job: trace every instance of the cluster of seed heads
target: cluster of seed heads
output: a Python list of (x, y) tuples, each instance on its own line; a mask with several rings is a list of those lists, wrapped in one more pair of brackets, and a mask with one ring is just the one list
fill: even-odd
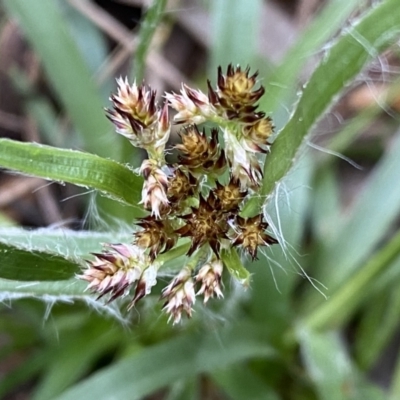
[[(129, 85), (128, 80), (118, 79), (118, 92), (110, 98), (114, 108), (106, 110), (107, 116), (114, 124), (118, 133), (124, 136), (135, 146), (146, 150), (148, 157), (141, 165), (139, 172), (144, 178), (141, 202), (149, 215), (135, 222), (139, 229), (135, 232), (132, 244), (119, 244), (109, 245), (90, 262), (81, 277), (89, 282), (89, 288), (99, 293), (99, 297), (109, 294), (109, 302), (135, 289), (129, 308), (149, 292), (156, 282), (157, 271), (161, 266), (157, 259), (159, 255), (173, 249), (181, 239), (189, 238), (190, 244), (187, 253), (188, 260), (184, 267), (163, 291), (161, 297), (164, 302), (164, 310), (175, 323), (180, 321), (182, 312), (191, 317), (196, 295), (202, 295), (205, 303), (212, 297), (223, 297), (221, 279), (224, 267), (220, 252), (228, 251), (233, 247), (239, 247), (254, 260), (257, 256), (258, 247), (277, 243), (266, 231), (268, 225), (260, 214), (250, 218), (242, 218), (239, 213), (248, 195), (258, 189), (263, 174), (258, 156), (268, 152), (273, 127), (271, 119), (258, 110), (257, 102), (264, 93), (264, 88), (256, 82), (257, 73), (250, 75), (250, 70), (230, 65), (225, 75), (219, 67), (216, 89), (208, 81), (208, 95), (183, 84), (180, 94), (166, 93), (163, 107), (158, 106), (155, 92), (144, 85)], [(164, 156), (172, 125), (169, 116), (169, 106), (176, 111), (173, 122), (180, 125), (180, 143), (174, 146), (178, 162), (169, 164)], [(215, 126), (210, 132), (197, 126), (208, 122)]]

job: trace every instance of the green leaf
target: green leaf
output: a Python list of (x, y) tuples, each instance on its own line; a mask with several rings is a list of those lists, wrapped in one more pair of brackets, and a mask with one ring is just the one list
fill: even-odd
[[(17, 19), (21, 28), (41, 59), (48, 77), (58, 96), (81, 135), (87, 150), (103, 156), (111, 156), (119, 140), (110, 136), (110, 129), (102, 110), (104, 105), (87, 66), (72, 36), (56, 2), (44, 0), (27, 1), (21, 0), (7, 0), (3, 3), (10, 14)], [(110, 147), (111, 140), (114, 144)]]
[(35, 298), (42, 299), (46, 299), (50, 296), (54, 299), (71, 300), (78, 299), (91, 301), (89, 300), (93, 295), (84, 291), (87, 285), (85, 282), (74, 279), (59, 281), (36, 282), (32, 282), (9, 280), (0, 278), (0, 289), (1, 299)]
[(132, 74), (132, 78), (139, 82), (143, 81), (146, 64), (146, 57), (150, 47), (153, 36), (163, 17), (167, 1), (165, 0), (153, 0), (152, 5), (148, 9), (141, 23), (141, 27), (138, 36), (139, 43), (135, 53)]
[(99, 323), (97, 320), (96, 323), (88, 324), (80, 332), (65, 338), (53, 348), (53, 357), (48, 360), (45, 373), (40, 382), (36, 387), (32, 399), (35, 400), (51, 400), (64, 391), (68, 387), (90, 371), (100, 357), (109, 351), (116, 348), (119, 342), (121, 342), (120, 331), (110, 328), (109, 323)]
[(337, 327), (348, 319), (359, 305), (371, 291), (371, 287), (374, 283), (377, 276), (390, 266), (395, 259), (400, 255), (400, 231), (386, 246), (375, 254), (367, 263), (352, 276), (344, 282), (328, 300), (314, 310), (306, 319), (307, 326), (315, 330), (324, 329), (328, 327)]
[[(395, 183), (400, 172), (400, 160), (398, 156), (400, 149), (400, 134), (392, 143), (388, 152), (374, 169), (366, 185), (360, 193), (352, 208), (336, 228), (334, 236), (321, 251), (316, 263), (319, 267), (316, 277), (333, 289), (338, 287), (358, 268), (365, 262), (370, 254), (378, 244), (387, 234), (389, 228), (400, 211), (400, 187)], [(382, 213), (376, 211), (380, 209), (385, 209)]]
[(229, 398), (233, 400), (279, 400), (278, 394), (269, 387), (255, 374), (245, 365), (235, 365), (226, 370), (222, 370), (212, 373), (212, 379), (230, 396)]
[(54, 254), (42, 252), (23, 249), (2, 243), (0, 243), (0, 278), (13, 280), (26, 281), (56, 281), (70, 279), (74, 274), (78, 272), (80, 268), (78, 264), (61, 256)]
[(244, 267), (241, 261), (236, 249), (234, 248), (228, 250), (223, 249), (221, 252), (221, 259), (228, 270), (232, 276), (236, 279), (242, 284), (246, 286), (249, 285), (250, 279), (250, 274), (248, 270)]
[(374, 365), (382, 354), (398, 328), (400, 317), (400, 292), (398, 288), (399, 281), (394, 281), (391, 288), (386, 288), (384, 292), (377, 293), (375, 296), (370, 297), (363, 308), (364, 312), (360, 318), (354, 342), (355, 346), (355, 356), (357, 360), (357, 364), (364, 370), (370, 370)]
[(65, 229), (42, 228), (33, 230), (28, 230), (15, 227), (11, 228), (0, 228), (0, 241), (7, 244), (46, 252), (50, 252), (67, 257), (78, 257), (87, 256), (89, 253), (101, 251), (103, 243), (130, 243), (132, 240), (132, 232), (104, 232), (76, 231)]
[(247, 203), (244, 212), (247, 215), (255, 214), (267, 196), (270, 196), (279, 181), (289, 172), (297, 158), (299, 150), (304, 140), (324, 112), (334, 100), (336, 95), (344, 89), (350, 80), (358, 74), (367, 62), (394, 43), (400, 32), (400, 9), (397, 5), (397, 0), (386, 0), (362, 17), (359, 23), (355, 25), (333, 45), (328, 54), (322, 61), (313, 74), (305, 88), (298, 104), (290, 120), (279, 134), (273, 145), (264, 165), (264, 176), (261, 197), (257, 196)]
[(385, 397), (382, 391), (365, 382), (359, 378), (358, 373), (353, 366), (338, 334), (334, 332), (317, 333), (299, 326), (297, 333), (301, 346), (301, 351), (304, 362), (311, 379), (315, 385), (319, 399), (324, 400), (384, 400)]
[(260, 253), (260, 259), (250, 264), (249, 269), (253, 274), (252, 291), (250, 300), (251, 314), (256, 320), (269, 326), (271, 331), (271, 335), (278, 340), (282, 340), (282, 333), (291, 323), (293, 316), (291, 294), (295, 286), (304, 275), (300, 268), (304, 261), (295, 249), (300, 248), (306, 225), (307, 212), (312, 198), (309, 188), (314, 166), (313, 160), (309, 155), (305, 155), (300, 161), (297, 169), (287, 176), (280, 185), (275, 201), (268, 204), (265, 211), (274, 224), (276, 230), (283, 239), (281, 241), (285, 248), (280, 245), (273, 245)]
[(238, 326), (219, 329), (213, 332), (199, 332), (189, 333), (146, 349), (104, 369), (78, 384), (57, 398), (59, 400), (76, 399), (80, 398), (102, 400), (113, 398), (134, 400), (143, 398), (161, 388), (172, 384), (177, 380), (188, 378), (200, 373), (209, 372), (219, 368), (225, 368), (229, 365), (253, 357), (262, 358), (274, 356), (274, 352), (264, 343), (262, 331), (253, 325), (242, 323)]
[(361, 6), (362, 1), (358, 0), (331, 0), (324, 6), (322, 10), (306, 27), (286, 54), (266, 83), (266, 94), (261, 100), (260, 107), (268, 113), (276, 111), (291, 93), (294, 93), (297, 87), (296, 80), (302, 72), (302, 68), (322, 45), (340, 28), (343, 23), (356, 8)]
[(140, 194), (143, 182), (142, 178), (138, 176), (129, 168), (114, 161), (106, 159), (87, 153), (71, 150), (59, 149), (48, 146), (30, 143), (24, 143), (0, 138), (0, 167), (17, 171), (28, 175), (56, 181), (61, 183), (66, 182), (100, 191), (106, 196), (132, 206), (139, 208)]

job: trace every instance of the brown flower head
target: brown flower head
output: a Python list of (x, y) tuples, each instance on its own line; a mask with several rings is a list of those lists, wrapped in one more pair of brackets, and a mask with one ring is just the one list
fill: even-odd
[(227, 238), (226, 234), (229, 229), (226, 216), (221, 213), (213, 207), (213, 206), (200, 195), (200, 202), (198, 208), (192, 208), (192, 213), (181, 217), (187, 224), (180, 228), (174, 231), (182, 237), (191, 237), (192, 241), (191, 246), (187, 254), (189, 256), (193, 254), (196, 250), (206, 243), (209, 243), (215, 254), (218, 255), (220, 250), (221, 240)]
[(229, 64), (226, 76), (222, 72), (222, 68), (219, 66), (217, 84), (218, 90), (217, 94), (221, 105), (226, 108), (230, 109), (238, 110), (243, 108), (250, 107), (247, 111), (254, 110), (253, 106), (258, 101), (265, 91), (262, 85), (258, 89), (254, 89), (258, 72), (249, 77), (250, 67), (247, 67), (246, 70), (242, 71), (240, 66), (234, 68), (232, 64)]
[(247, 145), (252, 151), (257, 152), (267, 152), (267, 148), (270, 144), (268, 141), (269, 137), (272, 135), (274, 127), (271, 118), (266, 117), (264, 118), (257, 119), (254, 123), (245, 125), (243, 129), (243, 135)]
[(88, 288), (99, 293), (99, 298), (109, 293), (111, 294), (109, 302), (123, 295), (136, 281), (140, 279), (144, 271), (151, 266), (150, 259), (136, 246), (120, 244), (106, 244), (104, 253), (95, 253), (95, 259), (92, 261), (88, 261), (88, 268), (78, 277), (89, 282)]
[(180, 323), (182, 311), (186, 313), (189, 318), (192, 314), (192, 306), (195, 302), (195, 296), (194, 283), (191, 274), (191, 270), (188, 268), (183, 268), (179, 273), (162, 292), (161, 299), (165, 301), (163, 309), (169, 316), (169, 320), (173, 319), (173, 324)]
[(221, 288), (221, 280), (223, 269), (223, 264), (221, 260), (214, 258), (212, 261), (202, 266), (198, 272), (195, 278), (196, 282), (201, 282), (201, 287), (197, 294), (198, 295), (204, 294), (204, 303), (206, 303), (210, 298), (214, 297), (214, 293), (218, 298), (224, 297)]
[(172, 207), (175, 203), (177, 205), (183, 200), (193, 195), (196, 191), (197, 184), (197, 180), (189, 173), (187, 174), (182, 171), (178, 166), (174, 171), (172, 176), (169, 181), (168, 190), (167, 195)]
[(234, 246), (241, 245), (245, 251), (247, 251), (251, 256), (253, 260), (257, 258), (257, 254), (258, 246), (270, 245), (278, 243), (276, 239), (272, 237), (265, 232), (268, 226), (268, 223), (262, 221), (262, 215), (258, 215), (247, 219), (237, 216), (235, 222), (234, 227), (236, 235), (232, 243)]
[(231, 211), (237, 211), (240, 205), (247, 194), (247, 191), (242, 191), (240, 187), (240, 183), (236, 178), (231, 178), (230, 182), (226, 185), (223, 185), (218, 182), (216, 184), (216, 188), (212, 192), (212, 194), (216, 200), (216, 205), (220, 210), (226, 212)]
[(204, 130), (200, 132), (195, 124), (183, 129), (183, 131), (181, 135), (182, 143), (175, 146), (181, 153), (178, 157), (182, 164), (193, 170), (197, 170), (199, 169), (208, 171), (211, 170), (215, 172), (220, 171), (225, 165), (225, 161), (223, 153), (219, 148), (218, 139), (218, 130), (214, 128), (211, 132), (211, 138), (208, 140)]
[(169, 225), (168, 220), (158, 220), (153, 216), (148, 216), (141, 219), (136, 224), (143, 229), (134, 233), (134, 244), (143, 249), (150, 249), (149, 256), (152, 261), (156, 258), (159, 253), (167, 251), (174, 247), (177, 241), (177, 236)]

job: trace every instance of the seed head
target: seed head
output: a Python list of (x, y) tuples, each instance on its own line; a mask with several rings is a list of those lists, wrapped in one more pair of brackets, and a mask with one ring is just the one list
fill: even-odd
[(260, 180), (262, 177), (262, 172), (261, 167), (256, 157), (252, 152), (248, 151), (249, 149), (246, 143), (243, 139), (239, 142), (235, 135), (226, 130), (224, 131), (225, 146), (225, 155), (231, 170), (232, 177), (240, 182), (240, 189), (244, 191), (249, 188), (256, 189), (259, 185)]
[(226, 217), (221, 213), (214, 209), (213, 204), (209, 202), (200, 195), (200, 202), (198, 208), (192, 208), (192, 213), (181, 217), (187, 224), (180, 228), (174, 231), (182, 237), (191, 237), (192, 241), (191, 246), (187, 254), (189, 256), (192, 254), (205, 243), (209, 243), (215, 254), (218, 256), (221, 244), (221, 240), (227, 238), (226, 234), (229, 228)]
[(199, 90), (194, 90), (183, 83), (180, 95), (173, 93), (167, 93), (166, 97), (171, 107), (179, 112), (174, 117), (174, 122), (179, 124), (183, 123), (188, 124), (201, 124), (214, 115), (216, 115), (216, 111), (210, 102), (207, 96)]
[(78, 277), (89, 282), (89, 284), (87, 288), (99, 293), (99, 298), (109, 293), (111, 294), (109, 302), (123, 295), (127, 289), (133, 285), (142, 275), (143, 271), (147, 269), (150, 265), (150, 259), (136, 246), (120, 244), (106, 244), (104, 253), (95, 253), (95, 259), (92, 261), (88, 261), (88, 268)]
[(191, 269), (184, 267), (179, 273), (162, 292), (161, 299), (165, 300), (163, 309), (169, 316), (169, 320), (173, 318), (173, 324), (180, 323), (182, 311), (186, 313), (189, 318), (192, 314), (192, 306), (195, 302), (195, 296), (194, 283), (191, 276)]
[(231, 211), (237, 211), (240, 205), (247, 194), (247, 191), (242, 191), (240, 187), (240, 182), (233, 177), (227, 185), (223, 185), (218, 182), (216, 184), (216, 188), (212, 192), (212, 194), (216, 200), (216, 207), (222, 211), (226, 212)]
[(217, 84), (219, 101), (221, 105), (227, 108), (231, 108), (235, 110), (239, 110), (246, 107), (254, 105), (264, 93), (264, 87), (260, 86), (258, 89), (254, 90), (256, 83), (258, 72), (249, 77), (250, 68), (248, 67), (243, 72), (240, 66), (234, 68), (232, 64), (229, 64), (226, 76), (222, 72), (222, 68), (219, 66)]
[(168, 107), (166, 103), (161, 110), (158, 108), (155, 100), (156, 92), (147, 88), (143, 85), (138, 87), (135, 82), (131, 87), (126, 79), (117, 78), (118, 89), (117, 94), (111, 96), (110, 100), (113, 102), (113, 109), (106, 109), (106, 115), (114, 124), (118, 133), (128, 138), (134, 146), (159, 151), (163, 150), (170, 134), (170, 124), (168, 116)]
[(156, 285), (157, 281), (156, 281), (158, 265), (154, 263), (147, 268), (143, 271), (137, 283), (135, 292), (134, 296), (132, 300), (129, 304), (127, 308), (128, 311), (136, 305), (138, 301), (151, 292), (151, 288)]
[(204, 303), (207, 303), (210, 298), (214, 297), (214, 293), (218, 298), (223, 298), (223, 294), (221, 288), (221, 278), (223, 270), (223, 264), (221, 260), (215, 258), (212, 261), (202, 266), (199, 271), (195, 278), (196, 282), (201, 282), (201, 287), (197, 294), (198, 295), (204, 294)]
[(269, 137), (272, 135), (274, 127), (271, 118), (268, 117), (259, 119), (255, 122), (244, 126), (243, 131), (244, 138), (248, 147), (254, 152), (266, 152), (268, 148), (265, 148), (271, 144), (268, 141)]
[(140, 169), (140, 173), (144, 176), (145, 180), (142, 191), (142, 198), (141, 202), (145, 208), (151, 210), (151, 214), (159, 218), (161, 212), (168, 210), (168, 206), (169, 202), (167, 197), (168, 183), (168, 176), (162, 169), (158, 167), (157, 162), (153, 160), (144, 160)]
[(175, 203), (175, 205), (179, 205), (179, 203), (195, 193), (197, 189), (197, 180), (190, 173), (186, 174), (178, 166), (174, 171), (172, 176), (169, 181), (168, 190), (167, 195), (172, 207)]
[(169, 226), (167, 219), (163, 220), (158, 220), (153, 216), (148, 216), (135, 223), (143, 229), (134, 234), (134, 244), (143, 249), (150, 249), (149, 255), (151, 260), (154, 260), (160, 252), (165, 252), (171, 249), (177, 243), (177, 236)]
[(225, 165), (224, 153), (219, 149), (218, 138), (218, 130), (214, 129), (212, 131), (210, 140), (208, 140), (204, 130), (200, 132), (196, 125), (191, 125), (184, 129), (181, 135), (182, 143), (175, 146), (181, 153), (179, 156), (180, 163), (195, 171), (220, 172)]
[(245, 251), (247, 251), (251, 256), (253, 260), (257, 258), (257, 254), (258, 246), (262, 246), (269, 245), (277, 243), (277, 240), (269, 235), (264, 231), (268, 228), (268, 224), (262, 220), (262, 215), (258, 215), (247, 219), (237, 216), (235, 223), (236, 237), (233, 241), (232, 245), (241, 245)]

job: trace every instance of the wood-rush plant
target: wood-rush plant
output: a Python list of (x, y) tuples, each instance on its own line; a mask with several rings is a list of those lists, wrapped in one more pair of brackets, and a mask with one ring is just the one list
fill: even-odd
[[(80, 277), (89, 282), (88, 288), (99, 293), (99, 298), (109, 294), (109, 302), (135, 289), (128, 310), (149, 292), (156, 282), (157, 271), (162, 266), (157, 256), (173, 249), (181, 238), (190, 238), (190, 246), (187, 251), (188, 261), (162, 292), (161, 298), (165, 303), (163, 309), (175, 323), (180, 322), (182, 311), (190, 317), (196, 296), (203, 295), (205, 304), (212, 296), (223, 297), (221, 283), (224, 264), (221, 253), (231, 251), (232, 247), (239, 247), (253, 259), (257, 258), (257, 248), (278, 242), (266, 232), (268, 225), (261, 214), (248, 218), (242, 218), (239, 213), (249, 193), (259, 189), (262, 170), (258, 156), (267, 152), (270, 144), (268, 140), (274, 130), (271, 119), (257, 109), (257, 102), (264, 93), (264, 88), (256, 82), (257, 73), (250, 75), (250, 67), (245, 70), (229, 65), (225, 76), (219, 67), (216, 89), (208, 81), (208, 95), (182, 84), (181, 94), (167, 93), (165, 104), (161, 107), (157, 104), (155, 91), (145, 86), (130, 85), (126, 79), (118, 79), (118, 92), (110, 98), (114, 108), (106, 110), (108, 118), (114, 123), (117, 133), (126, 137), (133, 146), (146, 150), (148, 158), (143, 161), (139, 171), (144, 179), (141, 203), (150, 214), (135, 222), (141, 229), (134, 233), (133, 244), (108, 244), (102, 253), (97, 254)], [(178, 153), (178, 163), (166, 162), (166, 146), (171, 132), (171, 123), (168, 110), (169, 105), (177, 111), (173, 121), (183, 126), (180, 132), (181, 143), (174, 146)], [(197, 125), (211, 121), (215, 126), (208, 137), (206, 129), (200, 130)]]

